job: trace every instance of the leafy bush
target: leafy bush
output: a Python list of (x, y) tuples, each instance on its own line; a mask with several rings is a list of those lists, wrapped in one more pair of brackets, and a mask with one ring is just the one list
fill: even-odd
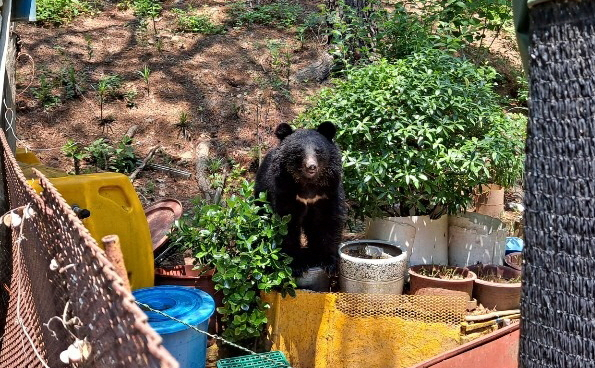
[[(332, 46), (331, 51), (338, 63), (338, 68), (342, 70), (352, 65), (362, 65), (384, 58), (390, 60), (396, 60), (427, 48), (433, 48), (457, 52), (474, 41), (481, 40), (481, 46), (488, 30), (495, 31), (494, 39), (498, 36), (504, 24), (512, 19), (511, 9), (505, 0), (448, 0), (444, 1), (424, 0), (416, 3), (417, 11), (408, 11), (402, 3), (395, 3), (393, 9), (387, 10), (380, 0), (367, 0), (365, 8), (359, 9), (346, 4), (344, 0), (338, 0), (335, 9), (323, 8), (321, 13), (330, 27), (323, 31), (330, 38)], [(320, 33), (321, 22), (317, 21), (310, 24), (304, 24), (300, 29), (302, 34), (308, 29), (315, 33)]]
[(463, 209), (470, 200), (472, 190), (476, 185), (491, 182), (508, 185), (518, 177), (522, 161), (524, 127), (520, 120), (507, 117), (498, 104), (498, 97), (493, 91), (493, 80), (497, 73), (490, 67), (478, 68), (467, 61), (450, 56), (438, 50), (426, 50), (390, 64), (384, 60), (366, 67), (348, 71), (345, 80), (337, 81), (334, 89), (323, 90), (318, 97), (317, 103), (298, 118), (297, 124), (312, 127), (329, 120), (338, 127), (337, 141), (343, 151), (344, 183), (348, 198), (356, 204), (356, 213), (361, 216), (434, 214), (444, 211), (453, 213)]
[(161, 12), (162, 8), (162, 4), (157, 0), (133, 0), (132, 4), (134, 11), (135, 15), (142, 18), (151, 18), (153, 19), (158, 16)]
[(481, 40), (482, 45), (487, 30), (495, 31), (497, 37), (505, 23), (512, 20), (512, 10), (507, 0), (448, 0), (444, 1), (422, 0), (422, 19), (425, 24), (432, 24), (434, 29), (434, 38), (441, 40), (442, 46), (458, 49), (476, 40)]
[(39, 77), (39, 87), (32, 88), (32, 93), (35, 98), (44, 109), (49, 109), (61, 103), (60, 96), (54, 94), (53, 90), (54, 88), (54, 82), (51, 76), (49, 76), (45, 73), (41, 73)]
[(287, 230), (288, 217), (281, 218), (275, 214), (266, 200), (264, 193), (258, 199), (253, 196), (253, 185), (244, 179), (238, 195), (231, 195), (222, 205), (206, 205), (198, 202), (192, 213), (176, 223), (176, 227), (170, 236), (172, 240), (180, 246), (194, 250), (201, 265), (215, 266), (216, 272), (213, 277), (216, 289), (223, 291), (223, 307), (218, 309), (226, 326), (223, 336), (234, 341), (244, 340), (260, 336), (263, 328), (267, 321), (265, 310), (270, 306), (261, 300), (260, 293), (276, 290), (293, 295), (295, 286), (289, 266), (291, 259), (282, 252), (279, 246)]
[(212, 23), (208, 16), (204, 15), (193, 15), (187, 14), (193, 11), (191, 7), (187, 12), (180, 9), (173, 9), (173, 13), (177, 15), (177, 26), (178, 30), (182, 32), (186, 32), (199, 33), (207, 35), (218, 34), (223, 33), (225, 29), (223, 26)]
[(290, 27), (297, 24), (300, 15), (303, 11), (302, 7), (298, 4), (287, 0), (280, 0), (267, 4), (263, 4), (252, 7), (248, 6), (245, 2), (237, 2), (231, 4), (228, 11), (233, 22), (236, 26), (257, 24), (273, 26), (283, 28)]
[(43, 23), (47, 23), (56, 25), (60, 25), (72, 20), (82, 14), (92, 12), (93, 8), (89, 2), (84, 0), (83, 1), (73, 0), (37, 0), (36, 5), (36, 13), (37, 21)]
[[(119, 141), (115, 147), (108, 143), (105, 139), (101, 138), (93, 142), (87, 147), (84, 148), (84, 154), (83, 158), (86, 163), (94, 166), (96, 170), (110, 171), (122, 173), (131, 173), (137, 167), (138, 161), (132, 145), (132, 138), (125, 136)], [(71, 147), (67, 152), (72, 151)], [(66, 156), (70, 157), (68, 152)]]

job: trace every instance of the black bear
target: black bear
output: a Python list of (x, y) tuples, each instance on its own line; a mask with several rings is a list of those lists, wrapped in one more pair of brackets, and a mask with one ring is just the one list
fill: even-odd
[[(296, 277), (310, 267), (321, 266), (333, 269), (336, 263), (337, 251), (345, 220), (345, 198), (342, 182), (342, 168), (340, 151), (333, 141), (337, 128), (329, 121), (319, 125), (317, 129), (298, 129), (294, 131), (288, 124), (282, 123), (275, 129), (275, 135), (280, 141), (279, 145), (271, 150), (265, 157), (256, 174), (255, 195), (265, 191), (274, 211), (281, 216), (291, 215), (288, 231), (282, 245), (283, 250), (293, 258), (292, 268)], [(303, 237), (307, 244), (302, 244)]]

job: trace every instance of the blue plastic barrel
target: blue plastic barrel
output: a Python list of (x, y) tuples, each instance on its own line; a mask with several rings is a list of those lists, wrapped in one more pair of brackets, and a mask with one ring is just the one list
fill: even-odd
[[(207, 331), (209, 319), (215, 310), (215, 304), (213, 298), (208, 294), (198, 289), (188, 287), (167, 285), (138, 289), (133, 292), (134, 297), (140, 302), (146, 304), (154, 309), (176, 318), (203, 331)], [(151, 326), (163, 339), (163, 345), (180, 364), (180, 368), (204, 368), (206, 364), (206, 358), (207, 336), (192, 329), (187, 326), (155, 312), (145, 310)]]

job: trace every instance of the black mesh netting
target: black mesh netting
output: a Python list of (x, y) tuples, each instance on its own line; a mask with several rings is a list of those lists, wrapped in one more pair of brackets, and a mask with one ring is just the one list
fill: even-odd
[(531, 9), (532, 43), (530, 50), (531, 88), (530, 117), (527, 142), (526, 180), (526, 239), (522, 311), (520, 358), (523, 368), (595, 367), (595, 39), (595, 1), (554, 1), (537, 5)]

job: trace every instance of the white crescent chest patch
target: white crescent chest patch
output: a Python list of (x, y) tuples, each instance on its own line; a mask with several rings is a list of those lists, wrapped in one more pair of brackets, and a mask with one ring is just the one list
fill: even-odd
[(306, 205), (313, 204), (320, 200), (329, 198), (325, 195), (317, 195), (311, 198), (305, 198), (301, 197), (298, 195), (296, 195), (296, 200)]

